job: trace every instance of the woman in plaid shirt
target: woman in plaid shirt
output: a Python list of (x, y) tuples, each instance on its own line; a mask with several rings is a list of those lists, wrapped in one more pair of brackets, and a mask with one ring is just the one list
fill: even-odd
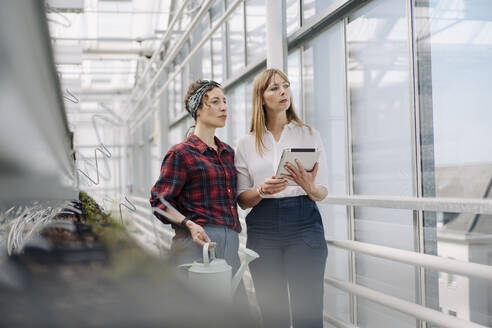
[[(238, 255), (238, 234), (241, 230), (236, 204), (237, 174), (234, 164), (234, 150), (215, 136), (215, 130), (225, 126), (227, 115), (226, 99), (220, 85), (214, 81), (200, 80), (191, 84), (184, 99), (186, 109), (195, 121), (195, 129), (184, 141), (171, 147), (165, 156), (162, 164), (160, 176), (151, 191), (150, 203), (154, 210), (154, 215), (164, 223), (171, 224), (175, 231), (171, 251), (177, 264), (189, 263), (202, 257), (202, 246), (207, 242), (216, 247), (216, 256), (225, 259), (232, 267), (234, 272), (239, 268), (240, 262)], [(170, 203), (179, 213), (165, 206), (161, 199)]]

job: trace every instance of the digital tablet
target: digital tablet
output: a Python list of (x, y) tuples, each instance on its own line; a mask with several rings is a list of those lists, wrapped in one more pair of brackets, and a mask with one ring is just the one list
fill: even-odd
[[(301, 164), (307, 172), (313, 170), (315, 164), (319, 158), (319, 151), (315, 148), (288, 148), (284, 149), (277, 169), (275, 177), (280, 178), (282, 173), (289, 174), (289, 173), (284, 167), (287, 162), (292, 164), (297, 167), (296, 159), (300, 161)], [(294, 181), (288, 180), (288, 184), (292, 186), (296, 186), (297, 185)]]

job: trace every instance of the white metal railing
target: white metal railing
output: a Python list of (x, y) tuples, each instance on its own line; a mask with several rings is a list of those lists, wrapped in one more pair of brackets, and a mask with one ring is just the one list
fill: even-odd
[(492, 281), (492, 266), (444, 258), (438, 256), (413, 252), (389, 247), (360, 242), (356, 241), (331, 239), (326, 239), (327, 244), (360, 253), (363, 253), (377, 257), (414, 265), (422, 266), (427, 268), (445, 272), (454, 273), (470, 277), (475, 277)]
[[(364, 254), (408, 264), (420, 266), (435, 270), (453, 273), (492, 281), (492, 267), (485, 265), (456, 260), (442, 258), (434, 255), (425, 254), (355, 241), (326, 238), (327, 244), (333, 246)], [(460, 199), (453, 199), (398, 197), (360, 196), (346, 196), (330, 195), (322, 202), (331, 204), (353, 206), (365, 206), (383, 208), (392, 208), (446, 212), (468, 212), (486, 214), (492, 214), (492, 202), (487, 200), (475, 199), (464, 200)], [(363, 297), (387, 307), (439, 326), (452, 328), (457, 327), (469, 327), (476, 328), (484, 326), (448, 315), (421, 305), (410, 302), (355, 284), (325, 277), (325, 283), (355, 295)], [(338, 327), (348, 328), (356, 327), (325, 314), (324, 320)], [(131, 197), (140, 202), (147, 202), (147, 199), (139, 197)]]
[(432, 309), (385, 294), (362, 286), (332, 278), (325, 277), (325, 282), (337, 288), (347, 292), (367, 299), (400, 312), (439, 326), (441, 327), (454, 328), (461, 328), (465, 327), (474, 328), (488, 328), (486, 327), (472, 322), (448, 315)]
[(152, 108), (152, 104), (157, 100), (167, 87), (172, 80), (183, 70), (185, 66), (197, 52), (201, 49), (205, 42), (209, 40), (214, 32), (219, 28), (232, 13), (240, 3), (241, 3), (245, 0), (237, 0), (232, 4), (230, 5), (226, 11), (214, 24), (205, 36), (201, 40), (192, 50), (185, 59), (181, 61), (180, 65), (167, 79), (163, 84), (155, 93), (153, 97), (147, 104), (139, 113), (138, 117), (134, 118), (131, 123), (130, 130), (132, 130), (139, 126), (153, 111)]
[(328, 195), (321, 203), (340, 205), (385, 208), (419, 210), (441, 212), (469, 213), (484, 214), (492, 214), (492, 200), (486, 199), (471, 199), (449, 198), (432, 198), (424, 197), (420, 198), (412, 197), (381, 196), (369, 195)]
[(154, 85), (157, 81), (159, 77), (166, 67), (171, 63), (181, 50), (188, 38), (192, 31), (199, 22), (201, 18), (205, 15), (208, 10), (212, 5), (215, 0), (206, 0), (202, 6), (199, 11), (175, 45), (173, 45), (172, 51), (166, 58), (154, 76), (151, 81), (147, 86), (143, 93), (134, 106), (135, 110), (130, 112), (127, 119), (131, 118), (137, 110), (139, 105), (151, 90)]

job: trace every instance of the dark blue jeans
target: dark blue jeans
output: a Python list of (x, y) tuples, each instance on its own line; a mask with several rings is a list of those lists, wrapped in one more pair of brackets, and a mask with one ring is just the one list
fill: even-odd
[(246, 218), (248, 239), (247, 247), (259, 253), (260, 257), (249, 264), (255, 288), (257, 299), (261, 309), (264, 327), (290, 327), (289, 304), (289, 295), (292, 309), (293, 327), (323, 327), (323, 307), (324, 275), (327, 253), (327, 249), (321, 217), (316, 203), (306, 196), (275, 199), (264, 199), (252, 209)]

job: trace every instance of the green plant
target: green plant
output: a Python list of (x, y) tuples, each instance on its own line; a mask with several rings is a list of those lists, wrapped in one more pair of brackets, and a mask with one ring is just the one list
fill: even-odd
[(87, 215), (86, 217), (87, 223), (96, 223), (94, 222), (103, 223), (111, 223), (112, 220), (111, 215), (103, 211), (96, 201), (85, 192), (81, 190), (79, 194), (79, 199)]

